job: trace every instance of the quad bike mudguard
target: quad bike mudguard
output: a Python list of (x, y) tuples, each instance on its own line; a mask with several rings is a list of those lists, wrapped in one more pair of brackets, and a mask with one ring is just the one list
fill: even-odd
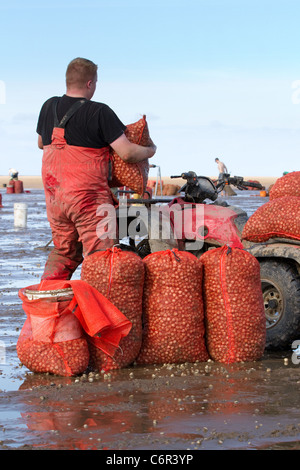
[(263, 243), (258, 243), (244, 242), (243, 244), (245, 249), (256, 257), (257, 259), (262, 258), (284, 258), (293, 261), (293, 263), (297, 269), (297, 270), (300, 275), (300, 242), (299, 244), (293, 240), (287, 243), (287, 239), (273, 239), (272, 241), (268, 241)]
[(219, 246), (226, 244), (239, 248), (243, 248), (241, 241), (241, 235), (235, 222), (238, 215), (236, 211), (229, 207), (224, 207), (219, 205), (209, 204), (194, 204), (188, 203), (180, 198), (176, 198), (168, 205), (169, 211), (175, 206), (184, 210), (184, 222), (182, 227), (178, 230), (175, 225), (173, 229), (177, 239), (184, 240), (190, 240), (197, 239), (212, 245)]

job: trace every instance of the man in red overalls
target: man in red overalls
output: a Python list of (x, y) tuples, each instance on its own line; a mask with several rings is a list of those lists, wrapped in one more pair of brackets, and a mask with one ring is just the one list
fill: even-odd
[(126, 127), (106, 104), (91, 101), (96, 88), (97, 76), (97, 65), (87, 59), (77, 58), (69, 63), (66, 73), (66, 94), (61, 97), (52, 97), (44, 103), (41, 109), (37, 126), (39, 148), (43, 149), (42, 175), (46, 199), (47, 215), (51, 228), (54, 247), (47, 260), (42, 279), (70, 279), (73, 273), (83, 260), (83, 256), (98, 250), (104, 250), (113, 246), (117, 242), (114, 238), (101, 237), (103, 215), (97, 215), (98, 206), (108, 204), (110, 208), (113, 204), (112, 194), (108, 184), (109, 160), (109, 145), (124, 161), (132, 163), (150, 158), (155, 154), (156, 146), (145, 147), (129, 142), (124, 133)]

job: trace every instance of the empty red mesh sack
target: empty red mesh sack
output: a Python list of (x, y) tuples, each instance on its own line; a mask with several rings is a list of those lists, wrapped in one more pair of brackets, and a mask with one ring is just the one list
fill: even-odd
[[(130, 163), (124, 162), (114, 150), (110, 147), (110, 158), (112, 165), (112, 177), (109, 183), (109, 187), (116, 187), (127, 186), (132, 190), (141, 195), (143, 195), (146, 189), (149, 171), (149, 164), (148, 159), (137, 163)], [(146, 116), (143, 116), (143, 118), (132, 124), (127, 125), (125, 132), (126, 136), (130, 142), (146, 147), (151, 146), (152, 142), (149, 133), (148, 125), (146, 120)]]
[(270, 188), (269, 195), (270, 201), (280, 197), (289, 196), (295, 196), (300, 197), (300, 171), (295, 171), (297, 172), (292, 172), (285, 175), (277, 179), (275, 183), (273, 184), (271, 190)]
[(210, 357), (217, 362), (230, 363), (245, 361), (254, 361), (260, 359), (264, 352), (266, 332), (266, 323), (261, 286), (259, 264), (254, 256), (242, 249), (225, 247), (210, 250), (202, 255), (200, 259), (204, 266), (204, 277), (203, 287), (206, 334), (206, 343)]
[(96, 337), (102, 350), (109, 354), (113, 355), (121, 339), (130, 331), (131, 325), (121, 312), (94, 288), (81, 281), (53, 281), (42, 281), (40, 285), (31, 286), (19, 291), (19, 297), (24, 301), (22, 305), (27, 317), (17, 343), (17, 353), (20, 360), (30, 371), (42, 373), (50, 373), (63, 376), (70, 376), (79, 374), (85, 371), (89, 363), (89, 351), (87, 337)]
[(300, 197), (294, 196), (284, 196), (268, 202), (259, 207), (250, 217), (245, 224), (242, 234), (242, 239), (254, 242), (263, 242), (273, 238), (284, 238), (300, 240)]
[(137, 364), (185, 363), (184, 362), (204, 361), (208, 359), (204, 335), (204, 321), (202, 291), (202, 264), (193, 254), (175, 249), (153, 253), (144, 258), (145, 270), (145, 276), (143, 306), (143, 340), (141, 350), (137, 360)]
[(112, 302), (124, 315), (131, 322), (132, 326), (130, 333), (120, 341), (119, 347), (116, 351), (113, 357), (106, 355), (97, 346), (97, 340), (89, 340), (90, 358), (90, 364), (93, 369), (100, 370), (110, 370), (125, 367), (133, 363), (139, 353), (142, 341), (142, 306), (144, 275), (144, 268), (143, 261), (134, 252), (124, 251), (116, 247), (112, 248), (101, 252), (96, 252), (86, 257), (82, 265), (81, 274), (81, 279), (87, 282), (94, 287)]

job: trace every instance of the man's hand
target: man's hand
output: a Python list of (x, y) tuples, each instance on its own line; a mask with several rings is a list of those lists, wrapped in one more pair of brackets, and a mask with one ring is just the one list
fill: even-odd
[(124, 161), (130, 163), (136, 163), (147, 159), (153, 157), (156, 151), (156, 147), (151, 139), (151, 146), (147, 147), (142, 146), (137, 144), (131, 143), (124, 134), (110, 144), (113, 149), (120, 157)]

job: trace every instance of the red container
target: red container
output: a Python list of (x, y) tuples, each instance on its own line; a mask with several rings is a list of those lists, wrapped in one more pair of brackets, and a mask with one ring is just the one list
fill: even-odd
[(7, 185), (6, 192), (8, 194), (12, 194), (16, 191), (14, 191), (14, 186), (10, 185), (8, 187)]
[(2, 202), (2, 196), (0, 193), (0, 208), (2, 208), (3, 207)]
[(14, 183), (14, 192), (17, 193), (23, 193), (24, 191), (23, 185), (23, 181), (19, 180), (15, 180)]

